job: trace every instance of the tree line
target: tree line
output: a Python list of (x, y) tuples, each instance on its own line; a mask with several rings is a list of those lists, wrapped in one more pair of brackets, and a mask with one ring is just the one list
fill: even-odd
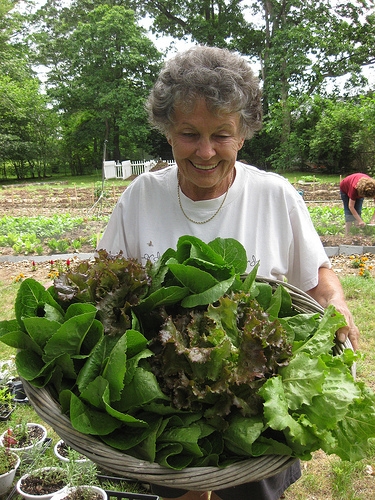
[[(264, 125), (262, 131), (244, 145), (240, 157), (259, 167), (278, 171), (312, 169), (322, 169), (329, 173), (357, 171), (375, 172), (375, 101), (373, 83), (366, 79), (365, 70), (375, 63), (375, 15), (374, 0), (331, 1), (285, 0), (208, 0), (145, 0), (141, 2), (134, 0), (48, 0), (36, 9), (31, 0), (0, 0), (0, 177), (45, 177), (55, 172), (81, 175), (101, 168), (103, 157), (116, 160), (141, 159), (147, 154), (157, 158), (170, 159), (172, 154), (166, 140), (148, 126), (144, 103), (168, 51), (157, 49), (141, 21), (146, 17), (152, 21), (151, 29), (155, 36), (168, 36), (176, 40), (190, 40), (194, 43), (228, 48), (239, 52), (258, 68), (263, 92)], [(35, 68), (45, 68), (43, 79)]]

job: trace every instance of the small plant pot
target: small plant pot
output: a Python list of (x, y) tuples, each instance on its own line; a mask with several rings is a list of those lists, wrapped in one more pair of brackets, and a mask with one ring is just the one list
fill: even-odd
[(17, 380), (13, 382), (11, 390), (14, 397), (14, 401), (17, 403), (29, 403), (28, 398), (24, 390), (22, 381), (18, 380)]
[(0, 405), (0, 421), (6, 421), (10, 419), (10, 417), (14, 410), (14, 408), (7, 405)]
[[(51, 500), (65, 500), (63, 499), (72, 500), (107, 500), (108, 496), (105, 490), (97, 486), (87, 485), (81, 485), (83, 486), (70, 487), (66, 487), (61, 492), (57, 493), (53, 496)], [(83, 490), (82, 495), (79, 495), (79, 490)]]
[[(54, 449), (55, 456), (64, 462), (70, 462), (71, 460), (69, 456), (69, 447), (65, 444), (64, 440), (61, 439), (55, 444)], [(88, 458), (84, 457), (82, 458), (78, 458), (73, 460), (75, 462), (82, 463), (91, 461)]]
[(62, 482), (57, 483), (53, 482), (44, 482), (40, 481), (38, 484), (38, 490), (42, 493), (38, 494), (36, 493), (36, 489), (33, 484), (30, 484), (30, 477), (38, 477), (39, 471), (41, 475), (47, 471), (51, 470), (56, 472), (60, 470), (62, 471), (64, 470), (57, 467), (45, 467), (30, 473), (25, 474), (16, 482), (16, 489), (19, 495), (28, 500), (48, 500), (52, 498), (55, 494), (65, 490), (67, 485)]
[[(36, 423), (27, 423), (27, 428), (31, 429), (35, 427), (39, 428), (40, 432), (40, 436), (33, 444), (26, 446), (22, 446), (18, 447), (14, 444), (8, 447), (5, 440), (9, 430), (4, 431), (0, 438), (0, 446), (6, 446), (11, 451), (15, 452), (16, 454), (20, 456), (21, 460), (27, 461), (30, 456), (32, 455), (32, 451), (34, 447), (39, 447), (41, 448), (46, 439), (47, 435), (47, 430), (42, 424)], [(16, 426), (15, 429), (18, 427), (20, 426)]]
[(0, 475), (0, 497), (6, 493), (11, 489), (15, 476), (17, 470), (20, 464), (20, 458), (14, 452), (13, 454), (16, 458), (17, 456), (17, 461), (13, 468), (9, 471), (5, 473)]
[(0, 385), (0, 421), (5, 421), (9, 419), (15, 407), (14, 397), (8, 385)]
[[(147, 492), (141, 492), (139, 488), (140, 484), (138, 480), (123, 477), (102, 475), (100, 473), (97, 477), (101, 486), (106, 492), (110, 500), (114, 499), (119, 500), (163, 500), (158, 495)], [(128, 486), (130, 490), (126, 490)], [(136, 489), (135, 486), (139, 486)]]

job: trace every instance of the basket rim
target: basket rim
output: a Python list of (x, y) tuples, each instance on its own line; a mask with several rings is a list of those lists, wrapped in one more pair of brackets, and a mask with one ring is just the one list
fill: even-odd
[(81, 453), (104, 469), (122, 476), (164, 486), (193, 490), (217, 490), (253, 481), (259, 481), (283, 471), (298, 459), (287, 455), (264, 455), (260, 457), (246, 459), (223, 468), (211, 466), (205, 467), (188, 467), (179, 471), (157, 464), (137, 459), (107, 445), (94, 436), (81, 434), (73, 428), (68, 417), (61, 412), (61, 407), (46, 388), (37, 388), (31, 385), (28, 381), (24, 380), (24, 388), (37, 414), (71, 447)]

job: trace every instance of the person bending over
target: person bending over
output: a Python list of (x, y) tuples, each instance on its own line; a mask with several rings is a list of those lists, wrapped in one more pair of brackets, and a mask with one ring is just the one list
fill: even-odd
[[(373, 198), (375, 203), (375, 180), (366, 174), (360, 173), (354, 173), (344, 178), (340, 183), (340, 194), (344, 206), (345, 224), (345, 235), (348, 236), (353, 222), (355, 222), (359, 227), (363, 227), (367, 224), (362, 219), (362, 209), (364, 198)], [(375, 209), (374, 212), (369, 224), (375, 224)]]

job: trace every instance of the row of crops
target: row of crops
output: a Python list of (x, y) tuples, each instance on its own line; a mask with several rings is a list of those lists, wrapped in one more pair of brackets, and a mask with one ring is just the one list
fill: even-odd
[[(28, 255), (32, 254), (41, 255), (47, 253), (62, 253), (74, 251), (80, 251), (83, 245), (88, 245), (94, 250), (97, 239), (97, 234), (94, 230), (90, 235), (90, 225), (99, 219), (96, 215), (90, 218), (76, 217), (66, 214), (57, 214), (51, 217), (38, 216), (34, 217), (19, 217), (5, 216), (0, 219), (0, 253), (2, 248), (11, 248), (15, 254), (21, 254)], [(337, 235), (344, 236), (344, 214), (341, 206), (313, 206), (308, 209), (317, 232), (320, 236)], [(353, 232), (361, 232), (370, 236), (375, 234), (375, 227), (367, 227), (361, 229), (353, 227)], [(362, 215), (365, 221), (370, 220), (374, 208), (364, 207)], [(82, 235), (75, 237), (66, 236), (73, 231), (76, 235), (81, 231)], [(103, 216), (101, 220), (104, 227), (109, 216)]]

